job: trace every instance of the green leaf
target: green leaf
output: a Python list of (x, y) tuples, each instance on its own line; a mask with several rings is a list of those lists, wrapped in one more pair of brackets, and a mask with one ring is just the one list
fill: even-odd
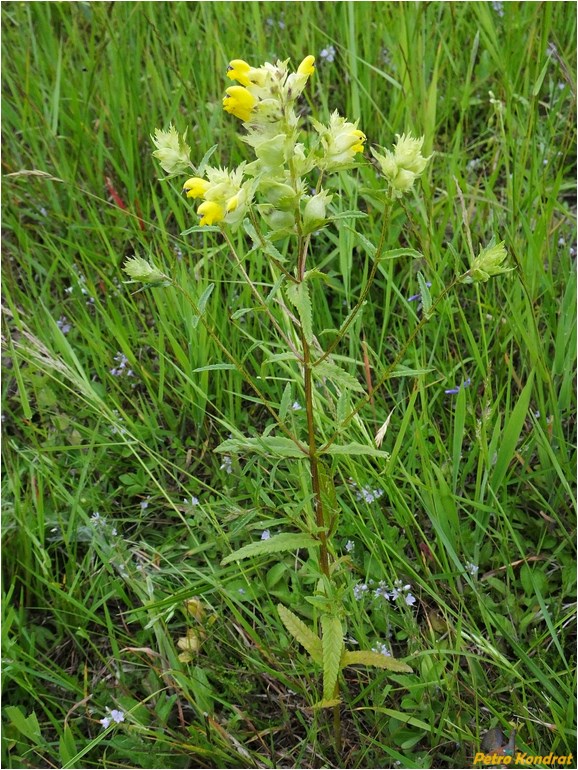
[(344, 643), (343, 634), (343, 630), (340, 619), (335, 616), (324, 614), (321, 617), (322, 639), (323, 663), (323, 700), (334, 700), (336, 693), (337, 678), (339, 673)]
[(289, 381), (285, 387), (280, 403), (279, 416), (281, 420), (285, 420), (292, 400), (292, 385)]
[(195, 233), (199, 232), (204, 233), (221, 232), (220, 228), (216, 226), (203, 225), (203, 226), (197, 225), (191, 227), (184, 231), (180, 233), (181, 236), (185, 236), (191, 233)]
[(286, 607), (280, 604), (277, 607), (280, 618), (288, 632), (304, 647), (311, 657), (317, 664), (321, 665), (323, 661), (323, 649), (321, 640), (305, 623)]
[(329, 281), (329, 276), (325, 273), (317, 268), (313, 268), (313, 269), (306, 271), (303, 276), (304, 280), (321, 280), (326, 283), (330, 282)]
[(200, 319), (200, 316), (204, 315), (207, 302), (214, 288), (215, 284), (211, 283), (206, 288), (201, 295), (197, 302), (197, 308), (199, 313), (193, 316), (191, 320), (193, 328), (196, 328)]
[(42, 736), (37, 718), (34, 711), (27, 718), (19, 706), (6, 706), (4, 711), (10, 722), (20, 733), (36, 744), (41, 743)]
[(336, 384), (357, 392), (365, 392), (364, 388), (354, 376), (336, 364), (326, 360), (314, 366), (313, 371), (316, 376), (325, 377)]
[(301, 548), (316, 548), (320, 545), (319, 541), (306, 534), (294, 533), (285, 533), (273, 536), (266, 540), (260, 540), (247, 545), (230, 554), (221, 561), (221, 567), (231, 562), (249, 558), (253, 556), (273, 553), (285, 551), (295, 551)]
[(423, 312), (424, 316), (428, 317), (432, 306), (431, 294), (426, 282), (421, 272), (418, 272), (417, 277), (418, 283), (420, 290), (421, 297), (421, 301), (423, 308)]
[(204, 176), (206, 166), (209, 160), (218, 147), (218, 145), (216, 144), (209, 148), (204, 155), (197, 169), (197, 176)]
[(332, 708), (339, 705), (342, 701), (338, 698), (334, 698), (330, 699), (323, 699), (313, 704), (312, 708), (315, 710), (325, 708)]
[(490, 483), (494, 491), (497, 491), (504, 478), (515, 452), (517, 443), (521, 433), (528, 412), (533, 385), (534, 371), (532, 371), (516, 405), (513, 410), (509, 419), (503, 430), (501, 442), (497, 457), (493, 474)]
[(286, 293), (289, 300), (297, 309), (300, 318), (302, 330), (307, 342), (311, 344), (313, 339), (312, 307), (307, 282), (302, 281), (298, 283), (293, 283), (286, 286)]
[(232, 364), (226, 363), (220, 363), (218, 364), (208, 365), (196, 368), (191, 371), (195, 372), (195, 373), (207, 371), (230, 370), (236, 370), (236, 366)]
[(291, 457), (303, 459), (308, 456), (301, 450), (292, 439), (282, 437), (269, 436), (265, 437), (251, 438), (230, 439), (226, 440), (213, 450), (220, 453), (253, 453), (260, 454), (264, 456), (287, 457)]
[(346, 211), (340, 212), (330, 217), (328, 221), (336, 221), (344, 219), (354, 219), (367, 218), (368, 215), (366, 213), (356, 210), (348, 210)]
[(384, 655), (375, 651), (363, 650), (358, 651), (344, 651), (341, 660), (341, 668), (348, 666), (361, 665), (372, 666), (396, 672), (412, 673), (411, 667), (393, 657)]
[(435, 370), (431, 367), (425, 368), (414, 368), (402, 365), (397, 365), (393, 370), (391, 377), (414, 377), (427, 374)]
[(356, 442), (352, 442), (344, 445), (331, 444), (327, 449), (323, 450), (322, 454), (326, 454), (342, 456), (359, 456), (364, 455), (378, 458), (389, 459), (389, 453), (386, 452), (367, 445), (360, 444)]
[(76, 757), (77, 749), (70, 726), (65, 725), (59, 741), (59, 752), (61, 763), (63, 767), (72, 762), (72, 760)]

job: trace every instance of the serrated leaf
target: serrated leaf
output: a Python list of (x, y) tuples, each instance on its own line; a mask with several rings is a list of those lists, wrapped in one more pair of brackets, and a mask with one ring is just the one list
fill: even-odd
[(288, 632), (302, 645), (309, 654), (315, 663), (322, 665), (323, 659), (323, 649), (321, 640), (302, 620), (282, 604), (278, 604), (277, 608), (280, 618)]
[(388, 459), (390, 455), (386, 452), (367, 445), (360, 444), (356, 442), (352, 442), (344, 445), (331, 444), (327, 449), (323, 450), (323, 454), (326, 454), (342, 456), (360, 456), (365, 455), (379, 458)]
[(292, 400), (292, 385), (289, 381), (286, 385), (281, 399), (279, 411), (279, 416), (281, 420), (285, 420)]
[(429, 316), (432, 304), (431, 294), (428, 287), (424, 277), (420, 271), (417, 275), (418, 284), (420, 289), (421, 301), (423, 308), (423, 313), (426, 317)]
[(213, 450), (220, 453), (253, 453), (260, 454), (264, 456), (287, 457), (291, 457), (303, 459), (307, 457), (306, 453), (297, 446), (294, 441), (288, 438), (271, 436), (264, 437), (227, 439)]
[(197, 306), (202, 315), (204, 314), (207, 302), (211, 294), (214, 289), (215, 285), (214, 283), (210, 283), (203, 292), (197, 302)]
[(204, 176), (206, 166), (209, 160), (218, 147), (218, 143), (209, 148), (204, 155), (197, 169), (197, 176)]
[(391, 376), (398, 377), (413, 377), (422, 375), (430, 373), (434, 369), (430, 367), (428, 368), (413, 368), (406, 366), (402, 365), (398, 365), (394, 368)]
[(315, 366), (313, 370), (316, 375), (321, 377), (325, 377), (331, 380), (336, 384), (357, 392), (365, 392), (364, 388), (354, 376), (336, 364), (325, 360)]
[(348, 210), (346, 211), (340, 212), (330, 217), (328, 221), (336, 221), (344, 219), (354, 219), (367, 218), (368, 215), (366, 213), (356, 210)]
[(260, 245), (260, 240), (255, 228), (249, 219), (243, 219), (243, 227), (245, 231), (249, 236), (254, 244)]
[(263, 252), (278, 262), (286, 262), (286, 257), (275, 247), (271, 241), (265, 238), (261, 245)]
[(312, 708), (315, 710), (325, 708), (332, 708), (339, 705), (342, 701), (338, 698), (331, 699), (323, 699), (313, 704)]
[(329, 276), (325, 273), (317, 268), (313, 268), (313, 269), (306, 271), (303, 276), (304, 280), (314, 280), (318, 279), (323, 281), (328, 284), (329, 280)]
[(338, 617), (326, 614), (322, 614), (321, 618), (323, 661), (323, 700), (331, 700), (335, 698), (335, 692), (340, 666), (344, 644), (343, 633), (341, 622)]
[(289, 300), (297, 309), (300, 318), (302, 330), (307, 342), (311, 344), (313, 340), (313, 333), (312, 310), (311, 302), (307, 283), (304, 280), (299, 283), (293, 283), (286, 286), (286, 293)]
[(338, 510), (338, 505), (336, 492), (333, 477), (327, 464), (320, 460), (318, 462), (318, 473), (320, 492), (324, 508), (331, 515), (326, 522), (328, 527), (334, 525), (333, 519)]
[(201, 233), (221, 232), (220, 228), (216, 226), (202, 225), (204, 226), (195, 225), (180, 233), (181, 237), (192, 233), (203, 232)]
[(306, 534), (296, 533), (282, 533), (284, 534), (275, 535), (266, 540), (260, 540), (247, 545), (230, 554), (221, 561), (221, 567), (231, 562), (237, 561), (254, 556), (285, 551), (295, 551), (301, 548), (316, 548), (320, 545), (319, 541)]
[(400, 673), (412, 673), (411, 667), (393, 657), (369, 650), (359, 650), (357, 651), (344, 651), (341, 660), (341, 668), (345, 668), (346, 666), (363, 665), (376, 667)]
[(220, 363), (218, 364), (208, 365), (196, 368), (192, 371), (196, 373), (200, 372), (209, 371), (232, 370), (236, 370), (235, 365), (226, 363)]

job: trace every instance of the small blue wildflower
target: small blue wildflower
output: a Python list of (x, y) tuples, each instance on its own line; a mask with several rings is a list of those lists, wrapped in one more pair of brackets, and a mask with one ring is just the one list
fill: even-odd
[(302, 408), (298, 401), (295, 401), (292, 405), (292, 410), (297, 411), (301, 410)]
[(499, 17), (503, 17), (504, 15), (503, 3), (501, 2), (496, 1), (492, 2), (492, 4), (493, 9)]
[[(421, 293), (417, 293), (417, 294), (411, 296), (406, 300), (410, 302), (421, 300)], [(426, 286), (429, 288), (432, 286), (432, 282), (426, 282)]]
[(102, 725), (104, 729), (108, 728), (112, 721), (113, 723), (119, 724), (125, 721), (125, 717), (124, 712), (116, 709), (112, 709), (109, 714), (109, 715), (100, 720), (99, 720)]
[(61, 316), (56, 322), (57, 326), (64, 335), (68, 334), (71, 330), (72, 326), (67, 320), (66, 316)]
[(386, 585), (384, 581), (380, 581), (380, 582), (374, 592), (376, 597), (380, 597), (389, 600), (391, 596), (390, 592)]
[(184, 498), (183, 502), (187, 505), (193, 507), (195, 507), (199, 505), (199, 500), (196, 496), (192, 496), (189, 498)]
[(345, 550), (349, 553), (350, 553), (354, 550), (355, 546), (355, 544), (352, 540), (348, 540), (345, 545)]
[(113, 360), (119, 365), (110, 369), (110, 373), (114, 376), (119, 377), (124, 375), (128, 377), (134, 376), (134, 372), (128, 367), (128, 358), (122, 353), (119, 351)]
[(479, 566), (469, 561), (465, 563), (465, 570), (471, 575), (475, 577), (477, 574), (479, 570)]
[(375, 652), (376, 652), (385, 656), (391, 657), (391, 653), (386, 644), (381, 642), (379, 642), (370, 649)]
[(336, 52), (334, 47), (331, 45), (326, 48), (322, 49), (319, 54), (320, 59), (327, 63), (333, 63), (335, 59)]
[(461, 386), (456, 386), (452, 388), (448, 389), (447, 389), (443, 392), (448, 395), (455, 395), (459, 393), (462, 387), (465, 388), (469, 387), (471, 383), (471, 378), (467, 378), (462, 384)]
[(266, 540), (270, 539), (271, 535), (270, 536), (270, 531), (271, 530), (267, 529), (263, 531), (261, 535), (261, 540)]
[(363, 594), (369, 590), (368, 585), (364, 583), (357, 583), (353, 588), (353, 593), (354, 597), (358, 602), (362, 598)]
[(226, 455), (223, 457), (223, 461), (220, 467), (221, 470), (225, 470), (228, 474), (231, 474), (233, 470), (232, 465), (232, 460), (230, 456)]

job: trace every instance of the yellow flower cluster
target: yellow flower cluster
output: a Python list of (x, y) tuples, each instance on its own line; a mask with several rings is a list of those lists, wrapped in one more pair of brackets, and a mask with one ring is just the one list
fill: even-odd
[(225, 169), (219, 169), (210, 167), (206, 168), (206, 179), (201, 177), (192, 177), (184, 183), (183, 190), (189, 198), (202, 198), (203, 202), (197, 207), (197, 214), (201, 217), (200, 225), (213, 225), (222, 222), (233, 224), (239, 221), (244, 215), (252, 197), (252, 188), (250, 184), (243, 184), (243, 175), (245, 164), (241, 164), (238, 168), (231, 172)]
[(329, 124), (326, 126), (315, 120), (312, 121), (314, 127), (320, 136), (324, 152), (320, 167), (330, 171), (349, 165), (354, 161), (354, 156), (359, 153), (363, 153), (366, 137), (364, 133), (357, 128), (357, 123), (348, 122), (335, 111), (330, 118)]
[(385, 155), (381, 155), (372, 149), (372, 153), (378, 162), (381, 170), (389, 184), (394, 197), (400, 197), (412, 188), (415, 180), (423, 173), (431, 156), (426, 158), (422, 156), (421, 152), (425, 137), (415, 138), (410, 134), (397, 135), (397, 140), (393, 152), (386, 150)]
[(282, 118), (284, 106), (296, 99), (302, 92), (310, 76), (314, 71), (314, 57), (310, 55), (303, 60), (295, 73), (288, 74), (287, 62), (278, 62), (274, 65), (267, 63), (257, 69), (241, 59), (230, 61), (226, 76), (240, 84), (229, 87), (223, 100), (223, 106), (226, 111), (246, 122), (270, 118), (272, 114)]

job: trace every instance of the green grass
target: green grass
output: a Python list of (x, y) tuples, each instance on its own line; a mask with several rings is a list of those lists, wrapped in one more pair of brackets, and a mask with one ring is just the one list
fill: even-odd
[[(575, 113), (576, 9), (572, 3), (504, 3), (502, 16), (490, 3), (90, 3), (3, 4), (3, 340), (3, 767), (389, 767), (466, 767), (490, 726), (517, 727), (517, 748), (534, 754), (569, 754), (575, 748), (575, 501), (576, 434)], [(356, 670), (343, 682), (343, 755), (334, 756), (329, 719), (310, 707), (320, 698), (321, 674), (285, 632), (275, 608), (279, 601), (296, 606), (313, 587), (310, 566), (294, 557), (219, 565), (224, 556), (269, 530), (286, 530), (312, 495), (305, 465), (233, 457), (231, 475), (213, 449), (233, 431), (259, 433), (273, 421), (235, 370), (216, 368), (224, 354), (174, 288), (133, 293), (120, 268), (130, 254), (149, 255), (197, 298), (214, 282), (206, 313), (213, 333), (250, 372), (275, 407), (296, 371), (276, 356), (284, 350), (215, 235), (180, 234), (198, 221), (176, 182), (159, 182), (148, 135), (172, 122), (187, 133), (196, 160), (218, 142), (217, 163), (238, 163), (245, 156), (236, 121), (220, 108), (229, 59), (300, 61), (309, 52), (319, 60), (307, 97), (308, 112), (323, 120), (334, 109), (357, 120), (372, 144), (390, 147), (396, 133), (426, 134), (426, 150), (436, 152), (418, 193), (396, 210), (388, 229), (388, 247), (410, 246), (425, 258), (384, 261), (367, 302), (336, 353), (364, 386), (366, 355), (375, 384), (416, 327), (417, 269), (431, 282), (434, 298), (468, 263), (467, 227), (476, 251), (494, 236), (505, 240), (514, 272), (452, 293), (403, 356), (403, 365), (428, 373), (388, 379), (340, 440), (369, 442), (393, 408), (384, 447), (392, 456), (387, 464), (364, 457), (347, 457), (333, 468), (341, 512), (338, 545), (353, 541), (350, 584), (402, 580), (417, 598), (414, 607), (351, 594), (347, 633), (363, 646), (383, 642), (415, 670), (412, 675)], [(358, 297), (372, 263), (360, 240), (343, 223), (318, 237), (311, 257), (330, 277), (330, 290), (316, 289), (314, 328), (339, 327)], [(367, 167), (340, 181), (344, 209), (360, 206), (369, 214), (355, 228), (374, 243), (380, 230), (375, 174)], [(201, 650), (190, 663), (179, 662), (177, 642), (190, 627), (202, 637)], [(273, 281), (265, 257), (255, 253), (246, 269), (265, 294)], [(125, 723), (102, 730), (106, 708), (125, 711)], [(195, 621), (185, 603), (198, 595), (204, 615)], [(372, 503), (358, 497), (360, 488), (384, 490)], [(303, 410), (290, 413), (295, 430), (304, 431)], [(118, 377), (112, 374), (119, 352), (128, 362)], [(318, 58), (327, 46), (335, 47), (334, 64)], [(452, 397), (444, 390), (472, 381)], [(71, 328), (65, 334), (57, 323), (64, 315)], [(290, 400), (304, 401), (296, 386)]]

